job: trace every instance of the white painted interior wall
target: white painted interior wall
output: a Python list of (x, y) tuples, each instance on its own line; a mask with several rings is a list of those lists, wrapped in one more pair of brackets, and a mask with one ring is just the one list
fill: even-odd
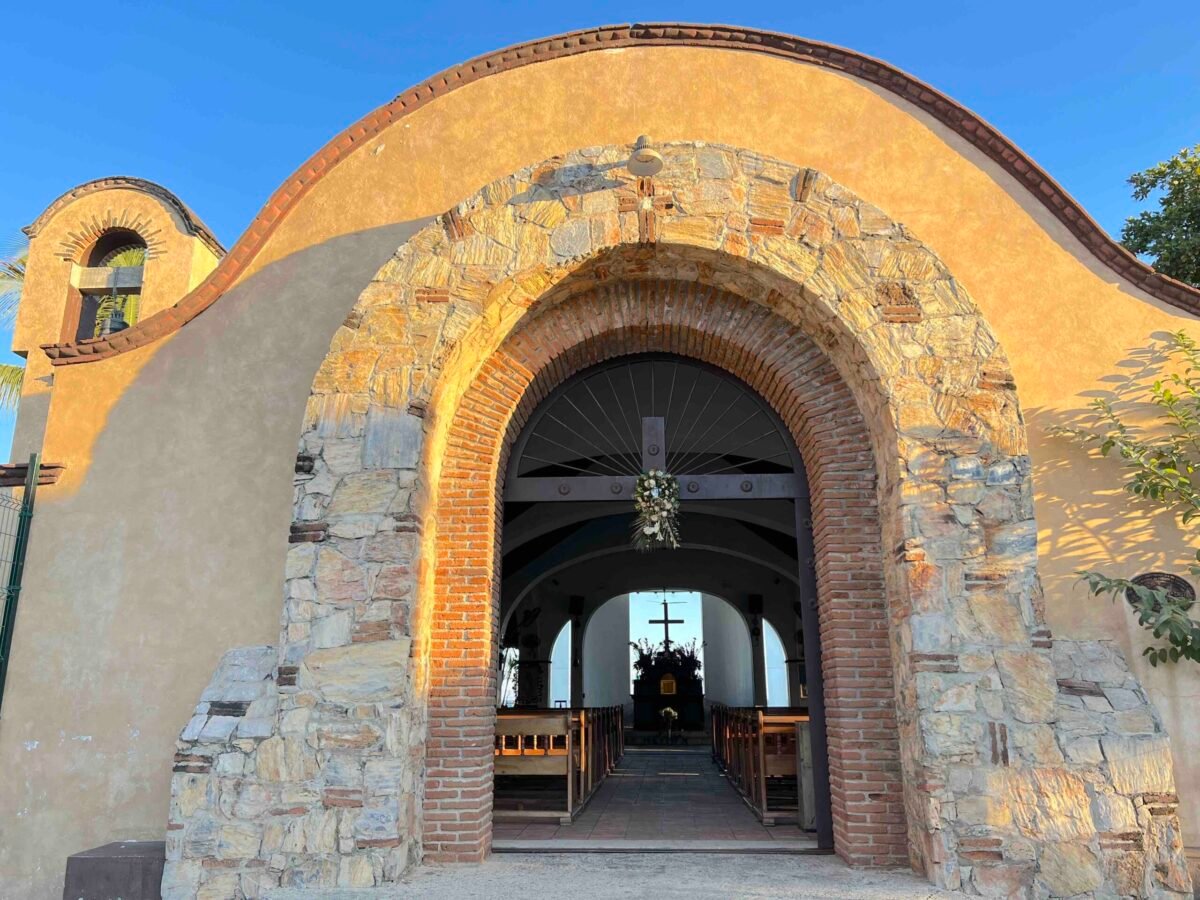
[(599, 608), (586, 625), (583, 652), (584, 678), (584, 703), (588, 706), (626, 705), (628, 714), (632, 716), (632, 704), (630, 692), (631, 665), (629, 644), (630, 626), (629, 595), (620, 595)]
[(749, 632), (742, 615), (732, 606), (720, 598), (705, 594), (702, 599), (704, 654), (705, 700), (706, 706), (714, 702), (737, 706), (747, 706), (753, 704), (753, 677), (752, 648)]

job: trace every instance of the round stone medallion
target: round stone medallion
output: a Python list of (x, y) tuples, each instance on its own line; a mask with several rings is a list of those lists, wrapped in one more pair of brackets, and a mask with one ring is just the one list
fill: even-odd
[[(1164, 591), (1171, 597), (1182, 601), (1185, 609), (1189, 609), (1196, 601), (1196, 592), (1194, 588), (1188, 581), (1177, 575), (1163, 572), (1149, 572), (1140, 574), (1131, 579), (1132, 583), (1154, 590)], [(1131, 589), (1126, 590), (1126, 600), (1133, 606), (1136, 599)]]

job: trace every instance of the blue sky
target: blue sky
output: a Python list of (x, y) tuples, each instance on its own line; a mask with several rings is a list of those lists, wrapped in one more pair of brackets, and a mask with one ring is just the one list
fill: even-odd
[[(0, 246), (64, 190), (91, 178), (124, 173), (161, 182), (194, 208), (228, 246), (233, 243), (269, 195), (291, 171), (339, 130), (403, 90), (456, 62), (514, 42), (599, 23), (635, 21), (730, 22), (783, 31), (850, 47), (886, 60), (937, 86), (999, 127), (1065, 186), (1112, 233), (1134, 209), (1124, 178), (1200, 140), (1200, 4), (1131, 2), (887, 3), (883, 2), (718, 4), (710, 2), (472, 3), (447, 4), (287, 2), (65, 3), (13, 3), (6, 10), (5, 74), (0, 80), (0, 164), (7, 176), (0, 197)], [(11, 421), (0, 422), (0, 449), (7, 450)]]

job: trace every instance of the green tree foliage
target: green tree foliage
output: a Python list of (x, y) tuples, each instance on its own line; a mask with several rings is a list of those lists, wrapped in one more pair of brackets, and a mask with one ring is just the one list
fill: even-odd
[[(28, 244), (23, 241), (0, 256), (0, 323), (10, 324), (14, 321), (24, 284), (28, 253)], [(23, 366), (14, 364), (0, 364), (0, 408), (12, 410), (18, 405), (24, 372)]]
[[(1090, 405), (1090, 419), (1081, 427), (1062, 427), (1051, 430), (1106, 457), (1116, 454), (1125, 472), (1124, 488), (1133, 495), (1177, 516), (1185, 526), (1200, 521), (1200, 345), (1181, 331), (1151, 348), (1150, 356), (1162, 359), (1164, 375), (1142, 388), (1139, 396), (1128, 398), (1136, 402), (1118, 407), (1110, 399), (1095, 399)], [(1167, 645), (1147, 647), (1143, 652), (1152, 665), (1184, 659), (1200, 662), (1200, 623), (1189, 615), (1190, 602), (1183, 598), (1094, 571), (1079, 572), (1093, 595), (1108, 595), (1115, 600), (1128, 596), (1142, 626)], [(1189, 572), (1200, 579), (1200, 551)], [(1153, 410), (1148, 421), (1136, 415), (1138, 408)]]
[(1127, 220), (1122, 231), (1122, 242), (1130, 251), (1151, 257), (1157, 270), (1181, 281), (1200, 286), (1200, 144), (1192, 148), (1182, 150), (1171, 158), (1129, 178), (1135, 200), (1143, 201), (1159, 191), (1159, 210), (1143, 212)]

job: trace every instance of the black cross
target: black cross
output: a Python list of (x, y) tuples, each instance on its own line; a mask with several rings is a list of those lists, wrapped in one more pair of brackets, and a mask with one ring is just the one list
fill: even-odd
[(659, 620), (648, 620), (648, 624), (662, 624), (664, 627), (664, 639), (663, 644), (665, 650), (669, 650), (671, 643), (669, 635), (669, 624), (684, 624), (685, 620), (681, 619), (670, 619), (668, 607), (675, 604), (685, 602), (681, 601), (670, 602), (666, 598), (665, 593), (661, 602), (663, 607), (663, 618)]
[[(636, 480), (634, 476), (581, 475), (552, 477), (533, 476), (512, 478), (506, 487), (505, 498), (510, 501), (608, 501), (632, 499)], [(793, 498), (801, 495), (800, 483), (795, 473), (781, 474), (722, 474), (684, 475), (680, 479), (680, 501), (736, 499)], [(642, 417), (641, 465), (644, 471), (665, 469), (666, 447), (665, 419), (661, 417)]]

